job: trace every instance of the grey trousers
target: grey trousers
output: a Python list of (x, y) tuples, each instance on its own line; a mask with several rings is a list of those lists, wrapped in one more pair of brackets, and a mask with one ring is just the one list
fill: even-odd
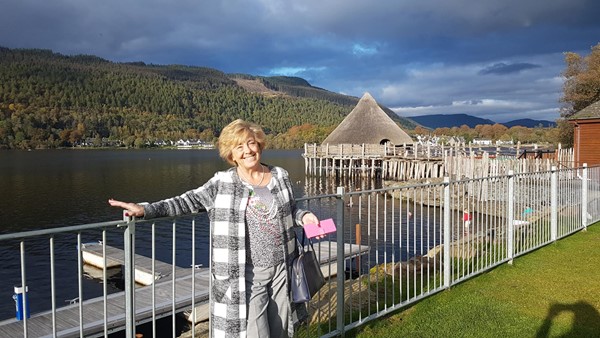
[(273, 267), (265, 268), (257, 267), (247, 264), (245, 272), (246, 276), (247, 328), (247, 337), (252, 338), (258, 337), (263, 338), (287, 337), (289, 314), (290, 308), (286, 285), (286, 279), (287, 275), (285, 264), (282, 263)]

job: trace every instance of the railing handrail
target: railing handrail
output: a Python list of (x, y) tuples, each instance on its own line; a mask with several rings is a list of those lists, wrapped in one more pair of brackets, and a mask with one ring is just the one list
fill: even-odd
[(180, 216), (168, 216), (150, 219), (138, 218), (131, 218), (128, 220), (116, 220), (82, 224), (69, 226), (55, 227), (44, 229), (30, 230), (12, 233), (0, 234), (0, 241), (12, 239), (22, 239), (41, 236), (68, 233), (74, 233), (89, 230), (114, 227), (120, 227), (125, 226), (127, 222), (134, 221), (137, 223), (146, 223), (167, 220), (171, 221), (180, 218), (191, 218), (206, 213), (205, 209), (201, 211)]
[(0, 241), (12, 239), (21, 239), (46, 235), (50, 235), (66, 233), (77, 232), (88, 230), (113, 227), (121, 225), (126, 222), (122, 220), (116, 220), (114, 221), (108, 221), (69, 226), (55, 227), (46, 229), (32, 230), (25, 231), (12, 233), (0, 234)]

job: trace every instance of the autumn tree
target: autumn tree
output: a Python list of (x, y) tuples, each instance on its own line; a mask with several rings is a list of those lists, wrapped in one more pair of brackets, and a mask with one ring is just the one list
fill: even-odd
[(434, 131), (434, 135), (439, 136), (455, 136), (450, 133), (450, 128), (446, 127), (439, 127), (441, 128), (436, 128)]
[(431, 133), (432, 132), (428, 129), (421, 126), (416, 126), (414, 130), (414, 133), (418, 135), (427, 135)]
[(492, 139), (493, 137), (493, 130), (492, 125), (486, 124), (484, 125), (477, 125), (475, 126), (475, 130), (478, 136), (479, 137), (488, 139)]
[(462, 136), (465, 140), (467, 142), (471, 142), (476, 136), (474, 130), (473, 130), (469, 127), (466, 125), (464, 124), (459, 127), (459, 135), (456, 136)]
[(492, 126), (492, 138), (493, 140), (497, 140), (500, 139), (501, 136), (507, 132), (508, 128), (501, 124), (497, 123)]
[(204, 130), (199, 134), (199, 139), (203, 140), (204, 141), (211, 142), (215, 141), (215, 137), (216, 138), (213, 130), (209, 128)]
[(561, 116), (568, 118), (578, 111), (599, 100), (600, 100), (600, 43), (593, 47), (591, 53), (587, 56), (583, 57), (573, 52), (569, 52), (565, 53), (566, 70), (563, 73), (565, 80), (563, 87), (563, 95), (560, 100), (563, 104)]
[(532, 139), (531, 137), (532, 133), (532, 129), (521, 126), (512, 126), (508, 131), (508, 135), (510, 135), (514, 142), (529, 143)]
[[(600, 99), (600, 43), (592, 47), (590, 55), (582, 56), (573, 52), (569, 52), (565, 53), (565, 58), (566, 68), (562, 74), (565, 79), (563, 87), (563, 95), (560, 100), (563, 104), (561, 108), (561, 116), (564, 121), (577, 112)], [(573, 127), (568, 123), (559, 123), (560, 133), (559, 131), (560, 142), (567, 146), (572, 146), (573, 142)]]

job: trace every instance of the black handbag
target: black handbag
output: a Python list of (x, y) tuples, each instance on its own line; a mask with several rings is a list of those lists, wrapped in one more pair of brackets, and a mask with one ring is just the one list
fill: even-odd
[(292, 293), (292, 301), (295, 303), (304, 303), (309, 301), (321, 288), (325, 284), (325, 280), (320, 268), (311, 240), (308, 238), (308, 247), (306, 250), (304, 244), (306, 237), (303, 230), (302, 233), (302, 243), (299, 242), (296, 235), (296, 241), (298, 244), (299, 256), (293, 260), (292, 267), (291, 287)]

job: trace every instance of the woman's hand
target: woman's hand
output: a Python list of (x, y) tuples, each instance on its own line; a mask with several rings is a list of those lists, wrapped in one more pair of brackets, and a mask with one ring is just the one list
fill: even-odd
[[(319, 219), (311, 212), (309, 212), (303, 216), (302, 219), (303, 226), (309, 224), (314, 224), (318, 225), (319, 223)], [(325, 235), (315, 236), (316, 239), (321, 239), (325, 237)]]
[(109, 199), (108, 202), (111, 206), (118, 207), (123, 209), (126, 210), (125, 216), (129, 216), (142, 217), (144, 216), (144, 210), (143, 206), (140, 205), (135, 203), (131, 203), (119, 201), (113, 199)]
[(311, 212), (307, 212), (302, 218), (302, 220), (303, 226), (309, 224), (319, 224), (319, 219)]

